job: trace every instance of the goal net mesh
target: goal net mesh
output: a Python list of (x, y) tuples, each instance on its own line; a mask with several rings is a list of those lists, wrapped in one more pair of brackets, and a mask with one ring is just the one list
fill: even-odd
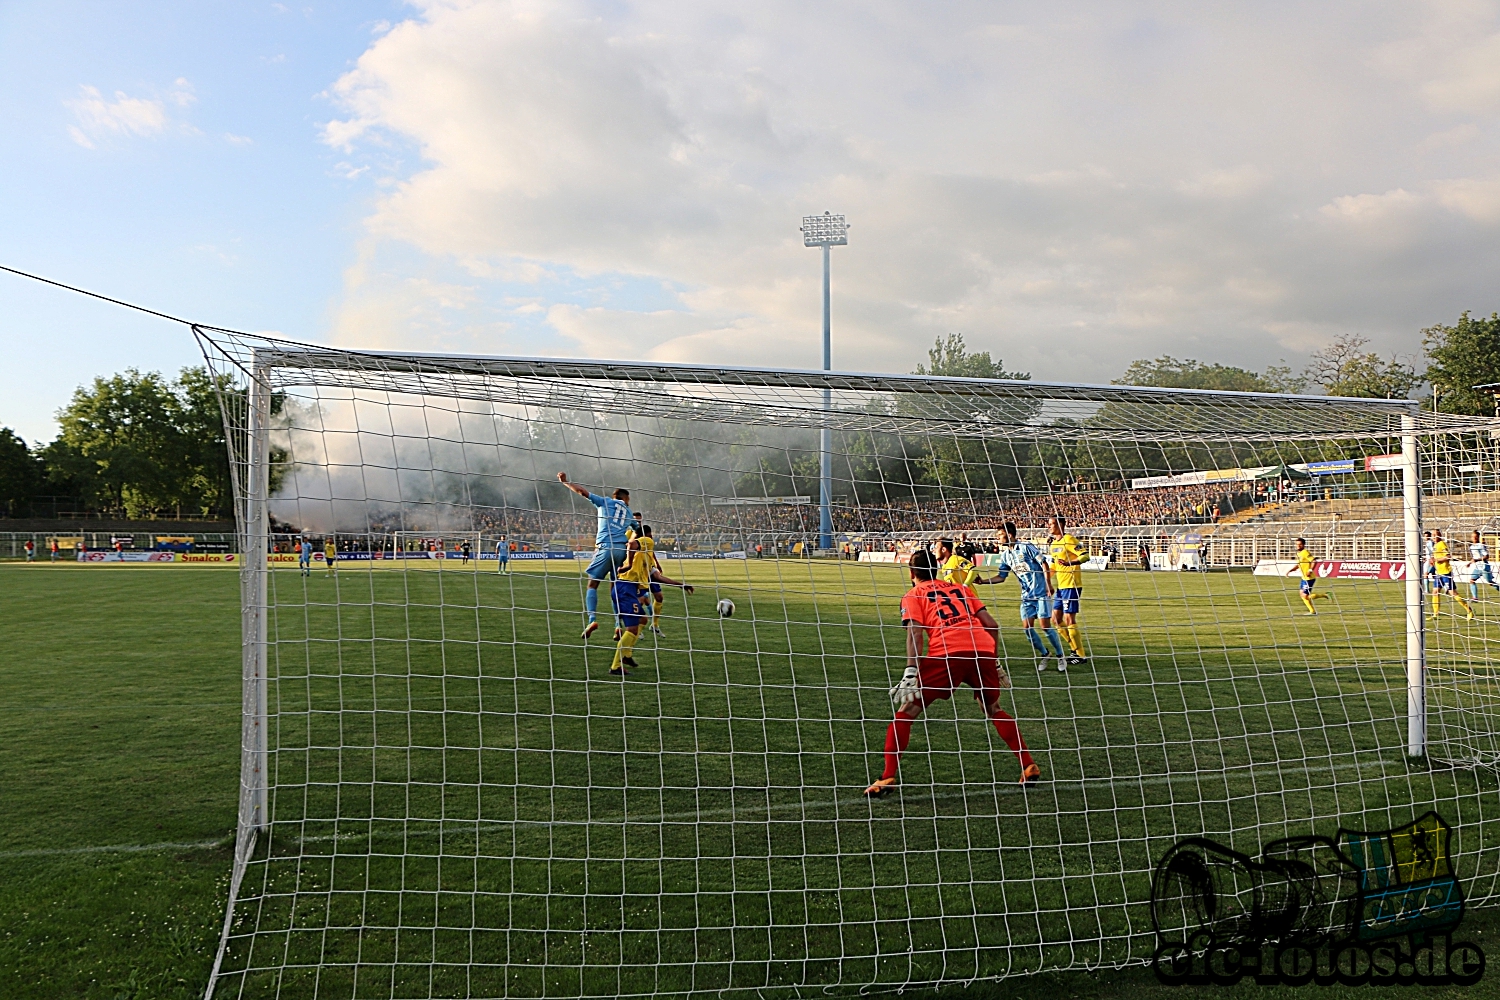
[[(1500, 600), (1469, 555), (1473, 530), (1494, 550), (1500, 494), (1488, 422), (1416, 414), (1403, 403), (994, 381), (343, 351), (201, 328), (196, 332), (222, 389), (244, 545), (244, 761), (231, 897), (211, 991), (214, 997), (593, 997), (873, 990), (1148, 961), (1155, 947), (1150, 895), (1156, 861), (1181, 838), (1207, 837), (1252, 856), (1274, 838), (1397, 827), (1434, 808), (1454, 827), (1454, 862), (1471, 905), (1496, 895), (1497, 690), (1494, 667)], [(929, 703), (912, 728), (893, 793), (875, 800), (862, 793), (881, 774), (907, 647), (900, 609), (911, 553), (948, 537), (987, 580), (999, 572), (1005, 521), (1046, 554), (1054, 515), (1086, 555), (1075, 651), (1037, 627), (1044, 660), (1020, 625), (1017, 577), (971, 587), (1001, 626), (997, 665), (1012, 683), (998, 696), (1042, 774), (1023, 789), (1020, 759), (967, 686)], [(665, 586), (624, 677), (609, 674), (616, 652), (610, 580), (598, 590), (598, 632), (582, 638), (598, 511), (556, 479), (560, 470), (599, 496), (623, 487), (652, 531)], [(1402, 487), (1403, 419), (1421, 457), (1425, 529), (1442, 529), (1458, 562), (1457, 597), (1427, 598), (1426, 756), (1409, 755), (1407, 555)], [(822, 433), (830, 429), (830, 538), (820, 532)], [(1301, 601), (1295, 538), (1317, 558), (1315, 598)], [(298, 573), (303, 542), (320, 558)]]

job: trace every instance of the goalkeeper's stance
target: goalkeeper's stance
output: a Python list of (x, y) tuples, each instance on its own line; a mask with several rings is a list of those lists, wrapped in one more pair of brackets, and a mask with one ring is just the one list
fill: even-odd
[[(866, 790), (865, 795), (878, 798), (894, 788), (901, 755), (909, 742), (912, 725), (928, 703), (949, 698), (960, 682), (969, 684), (999, 735), (1018, 757), (1022, 768), (1021, 785), (1028, 785), (1040, 780), (1040, 771), (1026, 747), (1014, 718), (999, 707), (999, 693), (1011, 683), (996, 662), (999, 626), (973, 592), (961, 586), (936, 580), (937, 564), (931, 553), (924, 549), (913, 553), (909, 567), (914, 586), (901, 601), (901, 614), (906, 633), (907, 665), (901, 680), (890, 692), (896, 714), (887, 731), (883, 775)], [(927, 638), (927, 656), (921, 656), (923, 633)]]

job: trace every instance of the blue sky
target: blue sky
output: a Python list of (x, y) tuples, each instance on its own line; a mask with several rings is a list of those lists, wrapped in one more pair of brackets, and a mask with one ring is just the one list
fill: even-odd
[[(0, 6), (0, 262), (208, 323), (351, 346), (813, 366), (818, 363), (819, 265), (795, 232), (799, 215), (830, 209), (850, 214), (851, 246), (835, 251), (835, 366), (910, 371), (934, 337), (953, 330), (1037, 377), (1107, 381), (1133, 359), (1164, 353), (1259, 367), (1284, 359), (1294, 366), (1339, 334), (1367, 336), (1375, 349), (1415, 354), (1422, 326), (1500, 307), (1500, 17), (1494, 3), (1268, 4), (1242, 8), (1099, 4), (712, 3), (466, 0), (381, 3), (8, 3)], [(0, 275), (0, 424), (43, 442), (74, 385), (126, 367), (170, 371), (197, 360), (191, 337), (172, 325)]]

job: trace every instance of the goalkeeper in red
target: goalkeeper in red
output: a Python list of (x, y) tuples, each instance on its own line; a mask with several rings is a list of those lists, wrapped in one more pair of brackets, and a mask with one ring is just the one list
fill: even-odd
[[(909, 566), (913, 587), (901, 601), (902, 622), (906, 632), (907, 664), (902, 678), (890, 693), (895, 712), (886, 737), (883, 775), (864, 792), (869, 797), (879, 797), (894, 789), (901, 756), (909, 743), (912, 725), (929, 703), (949, 698), (959, 684), (968, 683), (1001, 738), (1017, 756), (1023, 772), (1020, 781), (1023, 786), (1039, 781), (1041, 772), (1026, 747), (1014, 718), (999, 707), (1000, 690), (1011, 684), (996, 662), (999, 626), (972, 591), (966, 587), (937, 580), (937, 562), (926, 549), (914, 552)], [(927, 655), (921, 655), (925, 636)]]

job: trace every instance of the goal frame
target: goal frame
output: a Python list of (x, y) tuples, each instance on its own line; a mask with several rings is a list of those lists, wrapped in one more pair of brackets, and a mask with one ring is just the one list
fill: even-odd
[[(1088, 385), (764, 368), (726, 369), (695, 365), (426, 354), (365, 354), (287, 343), (272, 348), (256, 347), (245, 370), (247, 388), (243, 430), (229, 426), (229, 403), (225, 403), (227, 433), (243, 443), (244, 472), (231, 460), (242, 496), (237, 506), (240, 517), (242, 624), (242, 723), (241, 788), (235, 844), (235, 866), (222, 939), (228, 941), (240, 879), (260, 836), (268, 829), (268, 731), (268, 593), (272, 456), (274, 369), (283, 367), (336, 368), (346, 360), (349, 371), (366, 370), (365, 361), (406, 368), (415, 388), (434, 370), (476, 375), (492, 373), (554, 379), (641, 381), (664, 378), (691, 383), (800, 388), (824, 391), (921, 384), (923, 392), (961, 392), (988, 385), (1053, 397), (1107, 402), (1115, 397), (1194, 396), (1200, 391)], [(1324, 397), (1202, 391), (1204, 398), (1267, 397), (1267, 402), (1315, 407), (1337, 402), (1400, 416), (1402, 521), (1405, 543), (1405, 673), (1407, 701), (1406, 754), (1410, 759), (1427, 756), (1427, 717), (1424, 568), (1422, 542), (1422, 419), (1416, 400), (1334, 400)], [(402, 531), (395, 532), (394, 545), (404, 536), (473, 538), (476, 562), (483, 551), (484, 531)], [(210, 999), (224, 949), (221, 945), (207, 995)]]

